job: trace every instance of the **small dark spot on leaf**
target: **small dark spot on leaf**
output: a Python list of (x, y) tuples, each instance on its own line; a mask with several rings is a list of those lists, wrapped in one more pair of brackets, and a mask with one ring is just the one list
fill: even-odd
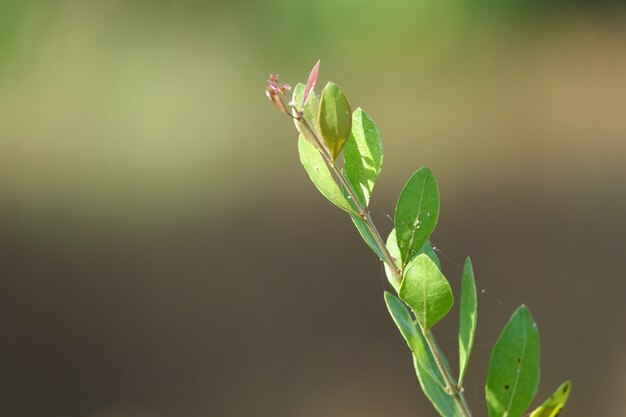
[(563, 392), (564, 394), (568, 392), (569, 386), (570, 385), (565, 385), (563, 388)]
[(509, 388), (510, 388), (508, 384), (507, 383), (504, 387), (505, 390), (509, 390)]
[(521, 363), (521, 358), (517, 358), (517, 363)]

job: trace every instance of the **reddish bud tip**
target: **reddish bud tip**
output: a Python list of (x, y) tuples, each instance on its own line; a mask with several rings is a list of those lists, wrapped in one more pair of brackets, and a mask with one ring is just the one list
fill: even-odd
[(315, 86), (318, 76), (319, 68), (320, 64), (320, 60), (319, 59), (312, 69), (309, 75), (306, 86), (303, 101), (303, 105), (306, 104), (308, 98), (311, 92)]

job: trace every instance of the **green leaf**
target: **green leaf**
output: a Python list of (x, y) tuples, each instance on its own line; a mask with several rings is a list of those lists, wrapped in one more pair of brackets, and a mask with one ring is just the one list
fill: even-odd
[(452, 396), (445, 391), (445, 381), (439, 370), (432, 354), (424, 337), (419, 328), (411, 316), (404, 303), (390, 293), (385, 292), (385, 301), (390, 314), (413, 354), (414, 365), (418, 379), (423, 391), (440, 415), (444, 417), (462, 417), (463, 415), (459, 409)]
[(359, 217), (359, 216), (354, 214), (350, 214), (351, 219), (362, 237), (367, 244), (374, 252), (379, 258), (382, 261), (384, 258), (382, 251), (371, 232), (367, 225), (367, 222)]
[[(419, 337), (419, 329), (411, 316), (409, 311), (403, 302), (392, 294), (386, 291), (384, 294), (386, 304), (389, 312), (403, 337), (407, 343), (412, 353), (419, 352), (425, 348), (427, 349), (427, 346), (423, 345)], [(440, 383), (444, 384), (443, 378)], [(433, 368), (434, 370), (438, 368)]]
[(358, 215), (352, 213), (358, 212), (358, 208), (357, 208), (346, 189), (342, 185), (341, 189), (345, 198), (351, 206), (352, 212), (350, 216), (353, 222), (359, 233), (363, 239), (379, 258), (382, 262), (384, 258), (382, 250), (368, 226), (367, 222), (362, 218)]
[(402, 191), (398, 200), (395, 212), (395, 227), (403, 265), (407, 264), (430, 237), (435, 228), (439, 213), (439, 193), (434, 176), (429, 168), (425, 167), (415, 172), (408, 181)]
[(319, 110), (319, 118), (320, 132), (333, 160), (340, 154), (351, 132), (352, 118), (350, 105), (346, 96), (337, 84), (329, 82), (322, 91)]
[[(400, 259), (400, 254), (399, 249), (397, 243), (396, 232), (394, 227), (389, 234), (386, 242), (386, 246), (388, 251), (394, 259), (399, 269)], [(394, 277), (394, 275), (387, 264), (384, 264), (385, 272), (389, 282), (398, 294), (400, 290), (400, 285)]]
[(523, 304), (514, 313), (500, 335), (491, 354), (486, 387), (486, 397), (490, 417), (520, 417), (531, 403), (535, 396), (539, 382), (539, 337), (536, 325), (529, 310)]
[(439, 258), (432, 246), (430, 241), (428, 241), (424, 243), (424, 244), (419, 250), (416, 255), (418, 255), (423, 253), (429, 256), (434, 263), (436, 264), (440, 271), (441, 271), (441, 263)]
[(409, 263), (404, 271), (404, 277), (400, 287), (399, 296), (405, 303), (411, 307), (418, 321), (426, 331), (445, 316), (449, 311), (453, 304), (453, 295), (449, 283), (437, 266), (427, 254), (420, 254)]
[(552, 396), (530, 414), (530, 417), (557, 417), (567, 402), (571, 388), (571, 381), (568, 380), (560, 385), (556, 391), (552, 395)]
[(344, 148), (344, 162), (347, 178), (354, 189), (361, 203), (367, 207), (377, 178), (382, 168), (383, 159), (382, 140), (376, 124), (362, 109), (358, 108), (352, 115), (352, 127), (351, 134)]
[(460, 310), (459, 347), (459, 362), (460, 366), (459, 379), (459, 385), (462, 385), (469, 360), (472, 350), (477, 322), (477, 296), (473, 270), (470, 258), (468, 257), (465, 262), (462, 277), (461, 291)]
[[(314, 90), (311, 91), (306, 104), (302, 109), (302, 104), (306, 87), (303, 83), (298, 83), (293, 90), (292, 101), (296, 109), (303, 112), (303, 116), (314, 133), (319, 138), (321, 138), (321, 134), (319, 130), (319, 122), (318, 118), (319, 106), (319, 98)], [(307, 129), (303, 126), (303, 122), (296, 119), (293, 120), (297, 129), (315, 148), (319, 147), (317, 142)]]
[[(387, 249), (396, 262), (398, 269), (400, 266), (400, 252), (398, 247), (395, 228), (389, 233), (386, 243)], [(430, 242), (428, 240), (422, 247), (417, 254), (426, 253), (441, 271), (441, 264), (439, 259)], [(398, 293), (400, 289), (400, 285), (396, 280), (386, 264), (385, 265), (385, 270), (388, 281)]]
[(300, 134), (298, 146), (301, 162), (312, 181), (318, 189), (327, 199), (340, 208), (350, 213), (357, 214), (343, 194), (341, 190), (335, 181), (324, 159), (318, 150)]

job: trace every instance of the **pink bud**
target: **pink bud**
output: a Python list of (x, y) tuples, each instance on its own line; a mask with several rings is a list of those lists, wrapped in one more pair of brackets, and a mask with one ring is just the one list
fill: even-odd
[(291, 116), (286, 107), (279, 93), (274, 90), (273, 88), (269, 87), (268, 87), (266, 91), (266, 95), (280, 111), (289, 116)]
[(316, 83), (318, 75), (320, 63), (319, 59), (312, 69), (309, 75), (306, 86), (303, 101), (303, 107), (305, 103), (306, 104), (308, 98)]

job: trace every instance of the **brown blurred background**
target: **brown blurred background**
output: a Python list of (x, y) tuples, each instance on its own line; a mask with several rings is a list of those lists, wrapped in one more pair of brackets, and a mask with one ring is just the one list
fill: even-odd
[[(26, 0), (0, 2), (0, 417), (217, 417), (436, 416), (416, 382), (408, 350), (385, 311), (382, 295), (385, 284), (379, 265), (345, 216), (317, 194), (298, 162), (294, 127), (264, 99), (264, 82), (269, 72), (280, 72), (283, 82), (303, 81), (317, 58), (322, 58), (321, 83), (331, 79), (343, 86), (354, 105), (362, 107), (376, 119), (385, 140), (385, 166), (374, 195), (373, 214), (386, 234), (396, 198), (407, 176), (422, 165), (431, 165), (437, 176), (442, 196), (442, 214), (432, 241), (440, 248), (445, 272), (457, 290), (463, 258), (471, 254), (479, 282), (479, 328), (465, 392), (476, 416), (485, 416), (484, 381), (490, 348), (515, 306), (526, 302), (539, 324), (542, 341), (542, 380), (537, 404), (565, 378), (573, 379), (574, 391), (563, 417), (625, 416), (626, 334), (624, 327), (626, 199), (626, 7), (606, 1), (428, 1), (390, 0), (376, 4), (353, 0), (304, 2), (281, 0), (235, 2)], [(456, 309), (436, 331), (439, 342), (456, 365)]]

